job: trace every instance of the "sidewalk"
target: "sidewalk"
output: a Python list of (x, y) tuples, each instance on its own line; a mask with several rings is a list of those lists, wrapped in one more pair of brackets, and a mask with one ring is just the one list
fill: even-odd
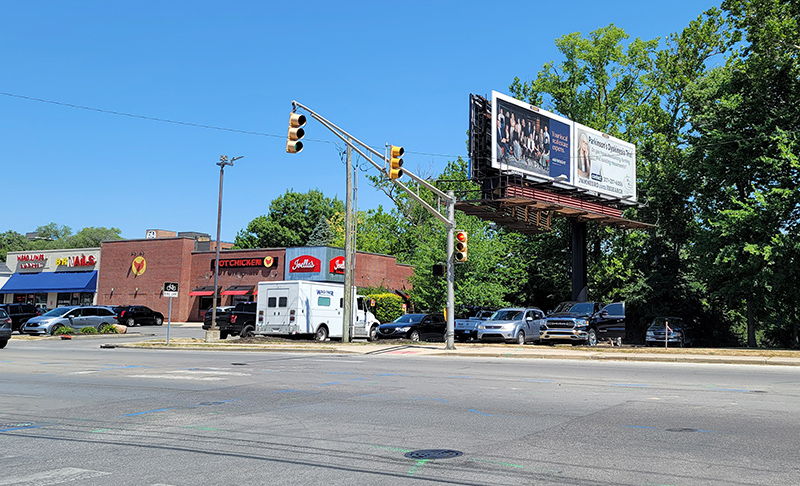
[[(446, 350), (443, 343), (395, 344), (384, 342), (371, 343), (361, 342), (350, 343), (330, 342), (272, 342), (261, 344), (238, 343), (238, 339), (207, 343), (203, 340), (180, 338), (172, 340), (169, 349), (188, 349), (229, 350), (263, 352), (305, 352), (362, 355), (398, 355), (452, 357), (473, 357), (621, 361), (766, 365), (800, 366), (800, 352), (791, 351), (735, 349), (672, 349), (666, 350), (647, 348), (598, 346), (593, 348), (564, 346), (510, 345), (495, 345), (460, 343), (456, 345), (454, 350)], [(125, 343), (113, 347), (165, 349), (165, 343), (151, 341), (140, 343)]]

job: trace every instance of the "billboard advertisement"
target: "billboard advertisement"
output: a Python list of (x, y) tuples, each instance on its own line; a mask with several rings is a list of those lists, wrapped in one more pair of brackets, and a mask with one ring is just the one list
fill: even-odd
[(632, 202), (636, 202), (636, 165), (635, 146), (629, 143), (580, 124), (574, 123), (574, 154), (572, 159), (574, 163), (573, 183), (575, 187), (618, 198), (622, 198)]
[(567, 119), (494, 91), (492, 91), (492, 167), (502, 171), (515, 172), (538, 179), (558, 179), (568, 184), (572, 183), (573, 172), (570, 163), (572, 152), (572, 122)]

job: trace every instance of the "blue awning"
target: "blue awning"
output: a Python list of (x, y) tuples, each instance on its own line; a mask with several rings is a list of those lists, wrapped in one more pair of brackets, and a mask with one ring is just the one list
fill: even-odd
[(88, 292), (95, 293), (97, 286), (97, 270), (88, 272), (52, 272), (30, 273), (16, 273), (12, 275), (0, 291), (4, 294), (15, 293), (27, 293)]

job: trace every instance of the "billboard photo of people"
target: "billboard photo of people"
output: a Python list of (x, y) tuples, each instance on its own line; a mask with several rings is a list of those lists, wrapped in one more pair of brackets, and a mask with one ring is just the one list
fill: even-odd
[(562, 180), (569, 181), (571, 174), (569, 160), (570, 152), (571, 122), (554, 114), (530, 106), (515, 99), (493, 92), (492, 100), (494, 127), (492, 158), (492, 166), (503, 171), (512, 171), (524, 174), (552, 178), (563, 176)]

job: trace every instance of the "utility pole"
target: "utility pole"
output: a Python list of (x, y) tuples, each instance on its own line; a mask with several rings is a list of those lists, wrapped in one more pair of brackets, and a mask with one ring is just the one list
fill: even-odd
[(217, 164), (220, 168), (219, 196), (218, 205), (216, 243), (215, 254), (216, 252), (214, 279), (214, 294), (212, 312), (211, 325), (209, 330), (206, 334), (206, 342), (219, 339), (219, 330), (216, 319), (217, 315), (218, 297), (219, 258), (220, 256), (220, 236), (222, 205), (223, 179), (225, 165), (233, 166), (233, 162), (242, 158), (243, 156), (234, 157), (229, 161), (227, 155), (221, 155), (220, 160)]
[[(348, 175), (350, 171), (350, 152), (354, 151), (375, 167), (383, 176), (417, 202), (425, 209), (444, 224), (448, 231), (447, 260), (448, 287), (447, 296), (447, 329), (446, 350), (454, 350), (454, 281), (453, 238), (455, 227), (455, 215), (454, 211), (455, 199), (453, 191), (445, 193), (414, 173), (405, 169), (401, 170), (403, 149), (399, 147), (393, 146), (389, 157), (377, 151), (307, 107), (296, 101), (292, 101), (293, 108), (290, 118), (289, 133), (287, 139), (287, 153), (299, 153), (302, 149), (302, 139), (304, 132), (305, 116), (295, 113), (298, 107), (306, 112), (347, 144), (348, 150)], [(405, 174), (444, 201), (447, 208), (447, 216), (443, 215), (417, 194), (396, 179)], [(383, 166), (375, 162), (365, 151), (382, 160)], [(351, 228), (345, 221), (347, 247), (347, 237), (351, 232)], [(345, 304), (348, 295), (352, 296), (352, 289), (347, 288), (345, 292)], [(348, 197), (352, 196), (348, 185)], [(385, 170), (387, 165), (391, 167), (390, 171)], [(347, 273), (345, 277), (347, 287)]]
[(345, 235), (345, 266), (344, 285), (345, 289), (344, 296), (344, 308), (342, 338), (343, 343), (349, 342), (352, 319), (353, 294), (352, 289), (353, 285), (352, 250), (353, 243), (352, 232), (352, 223), (353, 213), (352, 209), (353, 195), (352, 188), (353, 184), (352, 167), (352, 150), (350, 146), (351, 141), (348, 141), (346, 157), (346, 190)]

